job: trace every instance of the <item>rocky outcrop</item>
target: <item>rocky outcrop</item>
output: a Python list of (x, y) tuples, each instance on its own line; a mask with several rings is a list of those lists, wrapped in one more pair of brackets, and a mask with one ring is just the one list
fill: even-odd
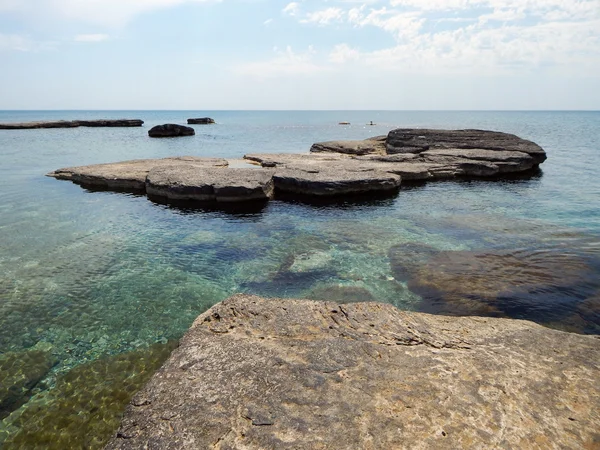
[(44, 121), (21, 123), (0, 123), (0, 129), (11, 130), (49, 128), (74, 128), (82, 126), (85, 127), (137, 127), (142, 126), (144, 122), (138, 119), (100, 119), (98, 120), (53, 121)]
[(187, 119), (187, 123), (190, 124), (213, 124), (215, 123), (214, 119), (207, 117), (203, 117), (205, 118), (193, 118)]
[(420, 129), (394, 129), (388, 135), (386, 141), (387, 154), (404, 153), (420, 153), (432, 149), (471, 149), (505, 151), (525, 153), (531, 156), (538, 165), (546, 159), (545, 153), (541, 147), (532, 142), (507, 133), (482, 130), (442, 130)]
[(339, 304), (330, 302), (268, 299), (238, 295), (217, 305), (198, 317), (175, 351), (144, 388), (133, 397), (119, 429), (106, 449), (162, 449), (215, 448), (276, 449), (507, 448), (595, 448), (600, 440), (600, 366), (600, 338), (551, 330), (526, 321), (471, 317), (446, 317), (399, 311), (390, 304), (368, 303)]
[(272, 171), (267, 170), (239, 168), (235, 169), (231, 168), (218, 170), (190, 165), (183, 165), (179, 164), (156, 167), (149, 172), (146, 181), (146, 191), (148, 196), (161, 197), (171, 200), (179, 201), (218, 202), (236, 202), (258, 200), (266, 201), (272, 198), (274, 191)]
[(311, 153), (328, 152), (333, 152), (357, 155), (376, 154), (386, 154), (386, 136), (379, 136), (364, 140), (344, 141), (334, 141), (322, 142), (313, 144), (310, 150)]
[(149, 136), (154, 138), (173, 137), (190, 136), (195, 135), (195, 131), (193, 128), (181, 125), (175, 124), (165, 124), (163, 125), (158, 125), (152, 128), (148, 132)]
[[(147, 192), (152, 196), (175, 200), (235, 202), (271, 198), (277, 194), (320, 198), (379, 193), (392, 193), (398, 189), (401, 181), (418, 181), (457, 178), (497, 177), (532, 169), (545, 159), (545, 152), (534, 143), (503, 133), (470, 130), (456, 131), (422, 130), (402, 130), (394, 130), (386, 137), (381, 136), (361, 141), (334, 141), (314, 144), (309, 154), (250, 154), (244, 156), (245, 160), (272, 170), (262, 172), (246, 168), (211, 171), (205, 167), (226, 166), (227, 162), (198, 158), (189, 158), (185, 161), (173, 159), (128, 161), (120, 163), (60, 169), (48, 175), (106, 189), (133, 189)], [(160, 137), (180, 135), (193, 128), (169, 124), (150, 129), (149, 134)], [(390, 148), (415, 148), (420, 145), (418, 152), (386, 154)], [(148, 183), (147, 178), (151, 170), (156, 168)], [(461, 135), (465, 142), (458, 142)]]

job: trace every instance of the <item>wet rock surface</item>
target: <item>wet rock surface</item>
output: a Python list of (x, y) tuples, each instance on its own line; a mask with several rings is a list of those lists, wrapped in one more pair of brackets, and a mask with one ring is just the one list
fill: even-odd
[(82, 126), (85, 127), (138, 127), (142, 126), (144, 122), (138, 119), (118, 119), (114, 120), (110, 119), (102, 119), (98, 120), (86, 120), (64, 121), (44, 121), (20, 123), (0, 123), (0, 129), (9, 130), (35, 129), (46, 128), (74, 128)]
[(158, 125), (152, 128), (148, 132), (149, 136), (155, 138), (171, 137), (175, 137), (190, 136), (195, 135), (195, 131), (193, 128), (182, 125), (174, 124), (166, 124), (162, 125)]
[(549, 329), (525, 321), (474, 317), (445, 317), (400, 311), (389, 304), (359, 303), (341, 305), (337, 303), (271, 299), (239, 295), (218, 304), (198, 317), (169, 359), (132, 400), (117, 432), (108, 444), (107, 449), (176, 448), (303, 448), (326, 449), (370, 448), (593, 448), (600, 442), (600, 388), (599, 384), (600, 341), (597, 336), (582, 336)]

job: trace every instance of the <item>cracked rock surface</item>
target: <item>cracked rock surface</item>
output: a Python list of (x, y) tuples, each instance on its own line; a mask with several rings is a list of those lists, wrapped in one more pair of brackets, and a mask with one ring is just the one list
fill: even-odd
[(341, 304), (303, 300), (268, 299), (237, 294), (199, 316), (169, 359), (130, 403), (120, 428), (106, 448), (111, 449), (184, 449), (194, 448), (241, 449), (544, 448), (596, 448), (600, 442), (600, 338), (551, 330), (526, 321), (471, 317), (447, 317), (400, 311), (390, 304), (370, 303)]

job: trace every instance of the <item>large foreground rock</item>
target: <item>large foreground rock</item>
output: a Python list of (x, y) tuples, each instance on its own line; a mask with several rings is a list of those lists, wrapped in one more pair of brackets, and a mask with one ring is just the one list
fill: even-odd
[(356, 155), (377, 154), (386, 154), (386, 136), (379, 136), (364, 140), (342, 141), (333, 141), (314, 143), (310, 150), (312, 153), (327, 152), (336, 152)]
[(158, 125), (152, 128), (148, 132), (149, 136), (155, 138), (171, 137), (190, 136), (195, 135), (195, 131), (193, 128), (181, 125), (175, 124), (165, 124), (163, 125)]
[(126, 412), (119, 430), (108, 445), (107, 449), (178, 449), (201, 448), (230, 449), (372, 449), (525, 448), (553, 449), (566, 448), (597, 448), (600, 443), (600, 339), (547, 329), (529, 322), (505, 319), (444, 317), (399, 311), (391, 305), (375, 303), (338, 304), (329, 302), (268, 299), (239, 295), (217, 305), (198, 317), (168, 361), (133, 399)]
[(53, 121), (43, 121), (20, 123), (0, 123), (0, 129), (8, 130), (49, 128), (73, 128), (82, 126), (87, 127), (137, 127), (142, 126), (144, 122), (138, 119), (100, 119), (98, 120)]

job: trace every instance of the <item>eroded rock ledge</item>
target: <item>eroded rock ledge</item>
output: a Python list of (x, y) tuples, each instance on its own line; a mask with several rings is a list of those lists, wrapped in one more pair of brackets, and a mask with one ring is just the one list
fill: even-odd
[(595, 448), (600, 441), (600, 339), (548, 329), (526, 321), (472, 317), (446, 317), (399, 311), (390, 304), (370, 303), (341, 304), (303, 300), (266, 299), (238, 294), (200, 315), (165, 364), (130, 402), (119, 430), (108, 445), (107, 449), (178, 448), (256, 449), (443, 448)]
[(0, 123), (0, 129), (9, 130), (51, 128), (65, 128), (88, 127), (138, 127), (142, 126), (144, 122), (138, 119), (118, 119), (114, 120), (110, 119), (101, 119), (97, 120), (53, 121), (43, 121), (19, 123)]
[[(411, 130), (397, 129), (387, 135), (360, 141), (337, 141), (314, 144), (309, 154), (248, 154), (244, 158), (263, 168), (227, 168), (227, 161), (221, 159), (216, 165), (214, 158), (185, 157), (135, 161), (60, 169), (47, 175), (62, 179), (68, 179), (83, 185), (111, 189), (134, 189), (169, 200), (240, 202), (251, 200), (268, 200), (278, 192), (295, 196), (326, 197), (397, 192), (402, 180), (430, 180), (456, 178), (498, 177), (512, 173), (525, 172), (538, 166), (546, 157), (544, 150), (532, 142), (504, 133), (473, 130)], [(218, 166), (223, 170), (205, 170)]]

